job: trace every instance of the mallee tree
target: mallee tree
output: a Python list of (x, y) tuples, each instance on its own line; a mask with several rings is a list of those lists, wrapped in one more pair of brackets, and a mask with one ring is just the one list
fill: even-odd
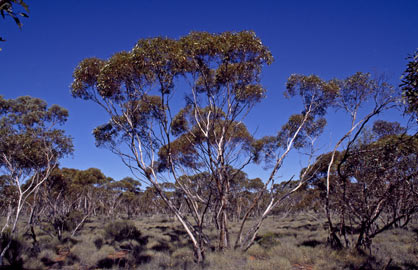
[[(393, 227), (404, 227), (409, 223), (412, 217), (418, 210), (418, 171), (416, 167), (417, 161), (417, 138), (406, 134), (404, 129), (400, 127), (399, 123), (393, 123), (382, 121), (376, 121), (372, 129), (363, 131), (360, 136), (349, 149), (341, 151), (327, 153), (320, 156), (312, 167), (313, 174), (311, 182), (322, 193), (321, 197), (324, 201), (327, 195), (326, 178), (330, 179), (329, 208), (334, 214), (329, 216), (332, 220), (332, 230), (334, 245), (342, 247), (370, 248), (373, 238), (377, 235)], [(330, 172), (328, 169), (331, 157), (335, 157)]]
[(57, 125), (62, 125), (67, 119), (68, 115), (68, 111), (54, 104), (48, 108), (46, 102), (40, 99), (27, 96), (7, 100), (0, 96), (0, 169), (2, 173), (2, 183), (3, 187), (7, 187), (10, 192), (6, 221), (1, 230), (1, 237), (7, 238), (6, 244), (0, 252), (0, 265), (2, 265), (4, 256), (10, 245), (12, 238), (16, 236), (17, 224), (23, 209), (29, 197), (36, 196), (40, 186), (47, 180), (53, 169), (57, 166), (59, 159), (71, 153), (73, 149), (71, 138), (65, 134), (62, 129), (57, 128)]
[[(259, 75), (264, 64), (271, 63), (272, 57), (269, 51), (253, 33), (244, 31), (237, 33), (224, 33), (217, 35), (200, 32), (193, 33), (178, 40), (166, 38), (156, 38), (140, 40), (130, 52), (118, 52), (108, 60), (93, 58), (83, 60), (74, 71), (74, 79), (71, 90), (74, 97), (90, 100), (100, 105), (110, 116), (109, 122), (96, 128), (94, 132), (97, 145), (106, 147), (121, 157), (123, 162), (144, 181), (152, 185), (166, 205), (182, 224), (193, 243), (197, 260), (202, 262), (208, 239), (203, 232), (206, 215), (214, 197), (219, 204), (216, 215), (217, 221), (220, 225), (219, 234), (219, 248), (229, 247), (229, 239), (227, 217), (231, 176), (225, 172), (230, 166), (243, 169), (252, 159), (243, 153), (248, 153), (251, 137), (242, 121), (252, 107), (264, 97), (265, 90), (259, 83)], [(188, 202), (188, 213), (193, 214), (194, 226), (186, 217), (187, 213), (176, 207), (165, 191), (166, 171)], [(207, 171), (216, 187), (215, 193), (203, 198), (193, 189), (190, 177), (202, 170)], [(186, 95), (186, 103), (184, 107), (173, 106), (173, 99)], [(184, 93), (178, 92), (176, 82), (182, 78), (189, 89)]]

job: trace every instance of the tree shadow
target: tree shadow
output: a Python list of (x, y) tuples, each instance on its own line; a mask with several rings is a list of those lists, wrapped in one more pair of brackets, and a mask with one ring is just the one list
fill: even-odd
[(155, 251), (162, 252), (163, 252), (167, 251), (171, 253), (171, 249), (169, 245), (166, 242), (162, 241), (158, 241), (158, 244), (153, 246), (151, 249)]
[(23, 261), (21, 257), (22, 251), (23, 253), (25, 248), (24, 246), (20, 241), (16, 239), (11, 239), (10, 241), (9, 235), (4, 234), (0, 237), (0, 241), (1, 249), (2, 250), (6, 247), (8, 242), (11, 241), (8, 249), (4, 256), (4, 259), (10, 264), (5, 268), (0, 268), (1, 269), (23, 269)]
[(166, 226), (157, 226), (153, 228), (158, 229), (162, 231), (163, 232), (168, 231), (166, 230), (170, 227)]
[(163, 234), (170, 237), (170, 242), (179, 242), (182, 236), (183, 238), (186, 234), (186, 232), (176, 229), (174, 229), (170, 232), (165, 233)]
[[(418, 265), (415, 264), (411, 262), (407, 262), (403, 264), (406, 270), (414, 270), (418, 269)], [(394, 270), (393, 268), (392, 270)]]
[(318, 225), (306, 224), (307, 225), (303, 225), (295, 227), (295, 229), (300, 230), (300, 229), (307, 230), (312, 231), (310, 232), (317, 231), (318, 229)]
[(313, 240), (306, 240), (302, 242), (297, 246), (303, 246), (310, 247), (314, 248), (323, 243), (319, 242), (321, 241)]
[(105, 258), (99, 261), (98, 260), (97, 266), (98, 268), (102, 268), (109, 269), (114, 267), (115, 266), (121, 267), (125, 267), (127, 263), (127, 259), (125, 258), (115, 259), (109, 258)]

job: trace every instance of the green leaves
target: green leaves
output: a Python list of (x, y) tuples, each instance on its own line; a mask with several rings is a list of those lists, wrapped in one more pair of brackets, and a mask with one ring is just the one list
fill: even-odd
[(305, 111), (310, 110), (312, 114), (321, 116), (325, 114), (328, 107), (333, 104), (335, 99), (338, 94), (340, 89), (339, 86), (335, 80), (325, 81), (321, 79), (315, 75), (310, 75), (308, 76), (296, 74), (292, 74), (288, 79), (286, 84), (286, 88), (285, 97), (292, 97), (298, 95), (301, 97), (305, 108)]
[(418, 114), (418, 50), (412, 55), (407, 58), (409, 61), (406, 69), (403, 74), (402, 79), (400, 86), (402, 90), (403, 95), (406, 100), (407, 104), (407, 111), (416, 115)]
[(263, 97), (264, 90), (257, 84), (252, 83), (258, 81), (262, 65), (271, 63), (273, 59), (270, 52), (252, 32), (243, 31), (238, 33), (227, 32), (216, 35), (203, 32), (194, 32), (178, 40), (162, 38), (141, 39), (130, 52), (119, 52), (106, 61), (95, 58), (89, 58), (84, 60), (78, 65), (73, 74), (74, 80), (71, 86), (71, 91), (74, 97), (86, 99), (94, 99), (92, 88), (96, 88), (101, 97), (125, 100), (135, 91), (144, 90), (158, 83), (160, 93), (169, 94), (174, 87), (174, 78), (194, 74), (200, 77), (199, 84), (204, 91), (209, 91), (232, 83), (239, 100), (243, 102), (248, 98), (252, 100), (258, 100)]
[[(28, 18), (29, 16), (24, 12), (17, 12), (15, 11), (16, 5), (21, 6), (26, 12), (30, 12), (27, 4), (22, 0), (3, 0), (1, 1), (0, 2), (0, 14), (4, 20), (5, 19), (7, 15), (8, 16), (12, 18), (20, 29), (22, 26), (22, 24), (19, 17), (21, 17)], [(2, 42), (7, 41), (1, 37), (0, 38), (0, 42)], [(1, 47), (0, 50), (1, 52)]]
[(93, 99), (96, 94), (90, 89), (95, 87), (97, 83), (97, 79), (105, 63), (104, 61), (97, 58), (88, 58), (81, 61), (79, 65), (74, 69), (73, 76), (74, 80), (71, 86), (71, 92), (73, 97), (80, 98), (87, 100), (89, 99)]
[[(214, 144), (218, 135), (224, 136), (228, 144), (235, 145), (252, 140), (245, 127), (234, 122), (238, 115), (243, 115), (255, 104), (264, 99), (266, 90), (259, 83), (262, 65), (271, 63), (273, 59), (270, 52), (251, 31), (215, 33), (194, 32), (177, 40), (163, 37), (140, 39), (131, 51), (117, 53), (107, 60), (89, 58), (81, 61), (73, 73), (74, 80), (71, 86), (72, 97), (95, 101), (109, 113), (110, 118), (108, 123), (97, 127), (94, 131), (97, 145), (102, 145), (114, 148), (127, 139), (141, 140), (141, 145), (148, 151), (154, 151), (168, 143), (163, 132), (157, 135), (156, 129), (177, 137), (171, 146), (177, 151), (174, 157), (184, 151), (184, 163), (192, 164), (192, 149), (198, 149), (197, 144), (202, 144), (205, 136), (209, 136), (209, 143)], [(183, 81), (191, 87), (184, 91), (186, 102), (185, 107), (175, 106), (177, 111), (172, 117), (169, 102), (175, 94), (176, 89), (185, 89)], [(165, 157), (167, 149), (161, 148), (160, 155)], [(207, 132), (202, 131), (199, 124), (211, 130)]]
[[(28, 172), (35, 168), (42, 168), (48, 165), (52, 161), (56, 161), (60, 158), (72, 152), (72, 145), (71, 138), (65, 135), (63, 130), (56, 129), (54, 125), (64, 123), (68, 116), (68, 112), (55, 104), (48, 109), (45, 101), (27, 96), (6, 100), (0, 96), (0, 152), (4, 154), (8, 161), (12, 163), (15, 167)], [(0, 167), (7, 166), (5, 158), (0, 158)]]
[(379, 120), (374, 122), (372, 130), (375, 135), (377, 135), (377, 138), (380, 138), (393, 135), (399, 135), (407, 131), (404, 127), (401, 127), (400, 123), (396, 122), (390, 122), (382, 120)]
[(106, 123), (106, 124), (98, 126), (93, 130), (93, 134), (95, 138), (96, 144), (96, 146), (106, 146), (107, 144), (114, 145), (115, 145), (115, 143), (112, 138), (116, 135), (118, 131), (113, 127), (111, 123)]
[(20, 0), (2, 0), (0, 3), (0, 13), (3, 18), (3, 19), (7, 16), (13, 17), (12, 18), (19, 27), (23, 26), (22, 25), (18, 16), (24, 17), (27, 18), (29, 17), (26, 13), (22, 12), (18, 12), (16, 13), (14, 9), (15, 8), (15, 4), (19, 5), (24, 8), (25, 12), (29, 12), (29, 10), (28, 6), (24, 1)]

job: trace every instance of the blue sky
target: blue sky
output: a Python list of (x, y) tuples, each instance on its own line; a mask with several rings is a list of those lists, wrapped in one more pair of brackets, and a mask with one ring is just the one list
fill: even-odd
[[(130, 50), (138, 39), (159, 36), (178, 38), (192, 31), (206, 31), (216, 33), (228, 31), (253, 30), (274, 55), (276, 61), (263, 71), (262, 82), (268, 91), (266, 99), (254, 109), (247, 119), (247, 126), (258, 136), (275, 134), (290, 114), (297, 113), (298, 102), (284, 100), (282, 95), (287, 77), (293, 73), (316, 74), (326, 79), (347, 77), (357, 71), (384, 73), (397, 85), (406, 63), (405, 57), (418, 48), (418, 0), (391, 1), (387, 0), (373, 1), (369, 0), (297, 1), (155, 1), (147, 0), (139, 1), (53, 0), (35, 1), (26, 0), (30, 9), (29, 18), (22, 20), (24, 26), (20, 30), (10, 18), (0, 21), (0, 35), (8, 41), (0, 44), (0, 94), (7, 98), (14, 98), (24, 95), (39, 97), (51, 104), (58, 104), (68, 109), (71, 114), (65, 128), (74, 139), (75, 151), (73, 156), (62, 160), (61, 166), (83, 169), (96, 166), (107, 175), (119, 180), (130, 173), (118, 158), (105, 149), (96, 149), (91, 131), (94, 127), (107, 121), (106, 115), (95, 104), (72, 98), (69, 91), (73, 70), (82, 59), (93, 56), (107, 58), (120, 50)], [(347, 119), (341, 119), (339, 115), (331, 114), (330, 122), (320, 146), (327, 150), (334, 137), (343, 129)], [(281, 174), (286, 177), (297, 173), (300, 168), (298, 155), (292, 155)], [(255, 166), (251, 166), (248, 171), (251, 177), (265, 177), (268, 173)], [(385, 115), (389, 120), (400, 119), (396, 111)]]

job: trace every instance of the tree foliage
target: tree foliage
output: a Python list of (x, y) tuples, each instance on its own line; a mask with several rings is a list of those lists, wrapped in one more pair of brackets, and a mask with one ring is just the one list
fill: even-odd
[(418, 110), (418, 50), (412, 55), (407, 58), (409, 61), (403, 75), (401, 85), (400, 85), (407, 103), (407, 111), (414, 114), (416, 117)]
[(39, 99), (26, 96), (20, 97), (15, 100), (7, 100), (0, 97), (0, 150), (2, 157), (0, 164), (1, 168), (16, 168), (15, 173), (30, 175), (35, 171), (40, 171), (51, 165), (51, 160), (55, 162), (72, 151), (72, 146), (71, 139), (65, 135), (63, 130), (54, 128), (55, 125), (63, 124), (66, 120), (68, 116), (68, 112), (64, 109), (56, 105), (47, 108), (47, 104), (43, 101)]
[[(22, 0), (0, 0), (0, 14), (4, 20), (5, 19), (7, 15), (8, 16), (12, 18), (18, 26), (20, 29), (22, 26), (22, 24), (19, 17), (23, 17), (27, 18), (28, 17), (27, 12), (29, 12), (29, 9), (27, 4)], [(19, 11), (15, 11), (22, 7), (25, 12)], [(0, 36), (0, 41), (4, 41), (6, 40), (1, 37)], [(0, 50), (1, 52), (1, 47)]]

